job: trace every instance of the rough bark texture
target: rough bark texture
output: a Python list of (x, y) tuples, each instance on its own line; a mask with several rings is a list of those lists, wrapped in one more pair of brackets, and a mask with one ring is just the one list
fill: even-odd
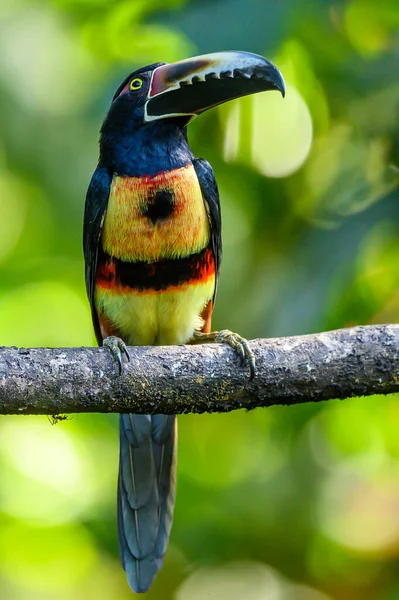
[(126, 364), (122, 376), (118, 376), (118, 368), (107, 348), (77, 348), (35, 349), (0, 348), (0, 414), (58, 414), (84, 412), (119, 412), (152, 413), (221, 412), (242, 408), (250, 409), (278, 404), (282, 405), (374, 394), (386, 394), (399, 391), (399, 325), (382, 325), (346, 329), (311, 335), (273, 339), (254, 340), (250, 343), (256, 357), (257, 371), (255, 379), (250, 381), (247, 368), (229, 347), (222, 345), (154, 347), (133, 347), (129, 349), (131, 360)]

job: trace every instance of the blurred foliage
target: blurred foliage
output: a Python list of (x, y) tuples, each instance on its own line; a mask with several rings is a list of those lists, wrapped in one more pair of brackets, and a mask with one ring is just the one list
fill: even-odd
[[(222, 194), (224, 255), (214, 326), (228, 327), (250, 337), (297, 334), (356, 324), (399, 321), (399, 6), (397, 0), (286, 0), (282, 3), (271, 0), (110, 0), (2, 0), (0, 7), (0, 104), (1, 126), (0, 161), (0, 291), (0, 343), (6, 345), (93, 345), (94, 341), (84, 287), (81, 236), (85, 191), (96, 163), (98, 130), (114, 90), (129, 70), (156, 61), (171, 61), (197, 53), (234, 48), (259, 52), (276, 61), (287, 81), (286, 100), (275, 94), (258, 95), (207, 113), (193, 123), (189, 133), (193, 150), (213, 164)], [(399, 400), (393, 396), (229, 414), (181, 417), (177, 507), (166, 563), (147, 597), (159, 600), (396, 600), (399, 596)], [(117, 558), (115, 511), (117, 464), (117, 420), (114, 416), (75, 416), (52, 427), (46, 418), (0, 418), (0, 598), (6, 600), (126, 599), (132, 597)]]

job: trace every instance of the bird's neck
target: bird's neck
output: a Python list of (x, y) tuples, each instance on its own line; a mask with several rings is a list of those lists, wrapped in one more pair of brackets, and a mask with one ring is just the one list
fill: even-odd
[(173, 122), (160, 122), (133, 129), (120, 129), (103, 127), (100, 140), (100, 162), (112, 172), (124, 176), (139, 177), (145, 175), (151, 176), (163, 171), (168, 171), (179, 168), (191, 163), (193, 156), (188, 145), (185, 128)]

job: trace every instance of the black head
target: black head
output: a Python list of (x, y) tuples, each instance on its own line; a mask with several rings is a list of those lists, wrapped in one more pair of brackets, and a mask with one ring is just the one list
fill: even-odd
[[(122, 93), (135, 92), (141, 92), (136, 97), (142, 97), (148, 92), (148, 88), (151, 81), (151, 74), (156, 68), (166, 64), (167, 63), (155, 63), (151, 65), (143, 67), (129, 74), (117, 89), (113, 97), (112, 102), (114, 102)], [(137, 83), (133, 83), (135, 79)]]
[(156, 63), (141, 68), (129, 74), (120, 85), (114, 94), (108, 114), (103, 124), (102, 131), (112, 128), (115, 133), (122, 130), (125, 134), (141, 127), (145, 122), (144, 111), (145, 105), (148, 100), (149, 91), (151, 84), (153, 71), (166, 63)]

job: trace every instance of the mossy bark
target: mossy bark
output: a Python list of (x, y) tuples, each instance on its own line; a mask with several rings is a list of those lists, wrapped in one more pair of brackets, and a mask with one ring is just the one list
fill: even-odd
[(153, 347), (129, 347), (130, 363), (125, 363), (124, 372), (119, 377), (117, 365), (106, 348), (0, 348), (0, 414), (47, 414), (51, 415), (84, 412), (182, 413), (225, 412), (240, 408), (250, 409), (275, 405), (283, 405), (375, 394), (387, 394), (399, 391), (399, 325), (381, 325), (345, 329), (311, 335), (273, 339), (253, 340), (250, 344), (256, 356), (257, 368), (255, 379), (250, 381), (248, 369), (228, 346), (220, 345)]

